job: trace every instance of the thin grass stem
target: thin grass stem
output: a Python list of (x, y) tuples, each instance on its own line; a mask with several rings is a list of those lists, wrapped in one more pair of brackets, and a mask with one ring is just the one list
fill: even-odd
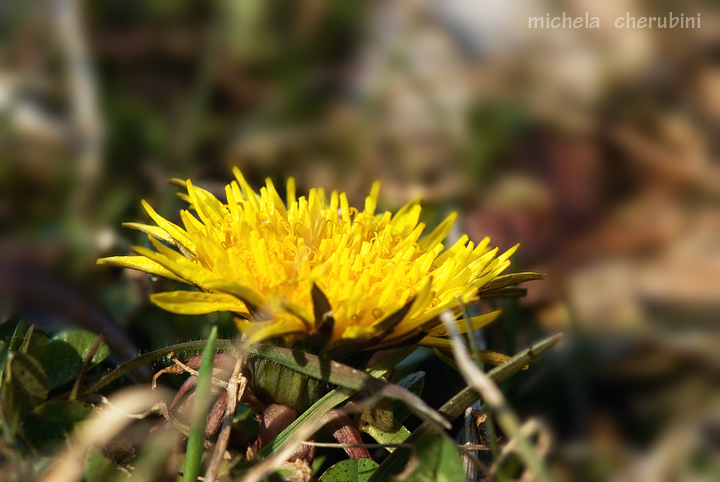
[(191, 423), (187, 446), (183, 478), (183, 482), (196, 482), (200, 473), (205, 439), (205, 426), (211, 398), (211, 391), (214, 362), (215, 342), (217, 335), (217, 327), (213, 326), (204, 350), (197, 383), (192, 411)]

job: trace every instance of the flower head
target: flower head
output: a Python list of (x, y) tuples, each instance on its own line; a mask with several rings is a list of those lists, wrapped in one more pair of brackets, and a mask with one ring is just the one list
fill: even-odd
[[(271, 339), (282, 340), (287, 345), (333, 357), (342, 357), (359, 350), (386, 348), (407, 344), (447, 346), (446, 334), (437, 315), (448, 309), (459, 314), (461, 305), (476, 300), (481, 293), (497, 290), (518, 282), (518, 278), (498, 276), (508, 267), (513, 248), (502, 254), (488, 247), (488, 237), (476, 245), (465, 235), (447, 249), (442, 243), (457, 217), (455, 212), (423, 238), (424, 224), (419, 222), (421, 207), (417, 198), (394, 213), (375, 213), (380, 184), (374, 184), (361, 212), (349, 206), (346, 195), (332, 192), (328, 198), (322, 189), (311, 189), (308, 196), (296, 197), (294, 179), (287, 180), (287, 203), (283, 202), (270, 179), (257, 195), (237, 168), (233, 171), (237, 179), (225, 188), (226, 203), (188, 181), (176, 181), (188, 191), (180, 196), (192, 206), (180, 212), (183, 228), (159, 216), (147, 202), (142, 203), (157, 226), (129, 223), (125, 225), (146, 232), (155, 250), (134, 246), (137, 255), (99, 259), (99, 263), (136, 269), (193, 285), (200, 291), (176, 291), (153, 294), (150, 299), (160, 307), (179, 314), (198, 314), (228, 310), (237, 313), (236, 323), (249, 344)], [(471, 318), (471, 327), (478, 328), (497, 318), (499, 311)], [(467, 324), (458, 323), (461, 332)]]

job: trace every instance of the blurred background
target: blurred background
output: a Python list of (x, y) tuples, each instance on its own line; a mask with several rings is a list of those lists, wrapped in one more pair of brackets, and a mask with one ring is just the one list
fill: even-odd
[[(548, 280), (530, 284), (527, 298), (504, 304), (504, 317), (483, 332), (487, 348), (512, 355), (547, 333), (567, 332), (565, 345), (502, 387), (520, 415), (540, 421), (553, 439), (546, 457), (558, 481), (621, 481), (720, 480), (720, 94), (720, 1), (586, 0), (385, 0), (381, 1), (173, 0), (13, 0), (0, 3), (0, 322), (24, 319), (50, 331), (69, 325), (104, 333), (119, 361), (147, 349), (206, 335), (213, 320), (231, 337), (234, 325), (226, 315), (176, 316), (149, 305), (148, 295), (172, 284), (140, 273), (95, 266), (97, 257), (127, 253), (132, 244), (148, 244), (139, 233), (121, 229), (122, 221), (149, 221), (139, 204), (143, 198), (171, 220), (183, 205), (166, 179), (187, 177), (221, 197), (236, 164), (257, 187), (269, 175), (278, 187), (292, 174), (301, 192), (316, 186), (348, 192), (352, 204), (360, 206), (373, 180), (381, 180), (380, 207), (392, 211), (419, 194), (424, 198), (423, 220), (431, 226), (455, 209), (461, 214), (454, 237), (466, 231), (475, 242), (487, 235), (501, 250), (521, 242), (513, 269), (547, 272)], [(615, 18), (669, 15), (703, 16), (701, 29), (615, 29)], [(600, 18), (600, 29), (528, 29), (528, 17), (562, 14)], [(445, 380), (428, 378), (426, 394), (436, 407), (452, 394)], [(432, 357), (417, 363), (440, 375), (449, 369)]]

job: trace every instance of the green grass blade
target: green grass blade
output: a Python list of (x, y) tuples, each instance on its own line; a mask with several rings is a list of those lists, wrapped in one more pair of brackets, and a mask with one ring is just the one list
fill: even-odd
[(205, 439), (205, 426), (210, 403), (215, 350), (215, 343), (217, 336), (217, 327), (213, 327), (205, 347), (199, 372), (192, 412), (190, 431), (187, 446), (183, 478), (183, 482), (196, 482), (200, 473)]

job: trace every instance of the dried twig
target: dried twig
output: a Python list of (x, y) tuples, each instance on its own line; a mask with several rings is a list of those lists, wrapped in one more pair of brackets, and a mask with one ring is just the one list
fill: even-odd
[(455, 326), (455, 316), (450, 312), (441, 313), (441, 318), (453, 341), (452, 348), (457, 364), (467, 383), (477, 390), (483, 399), (487, 407), (496, 413), (498, 422), (505, 432), (516, 441), (518, 453), (524, 460), (528, 468), (533, 471), (538, 480), (542, 482), (550, 482), (552, 479), (544, 464), (522, 432), (519, 420), (508, 405), (496, 384), (486, 375), (479, 370), (465, 348)]
[[(304, 445), (328, 448), (369, 448), (414, 448), (413, 444), (409, 443), (359, 443), (355, 444), (347, 443), (324, 442), (304, 441)], [(486, 450), (490, 449), (489, 445), (478, 444), (474, 445), (466, 444), (461, 445), (457, 445), (458, 450), (463, 451)]]
[(327, 448), (337, 448), (341, 449), (352, 448), (365, 448), (369, 449), (374, 448), (413, 448), (412, 444), (402, 443), (389, 444), (379, 443), (343, 443), (321, 442), (306, 441), (302, 443), (304, 445)]
[[(528, 438), (535, 433), (539, 433), (540, 436), (535, 448), (537, 452), (544, 456), (550, 448), (550, 435), (548, 431), (544, 429), (537, 420), (531, 419), (526, 422), (521, 428), (522, 437)], [(517, 438), (513, 438), (505, 445), (499, 454), (493, 465), (490, 469), (489, 475), (492, 479), (496, 474), (503, 461), (512, 453), (517, 451), (518, 447)]]
[[(196, 377), (197, 377), (199, 372), (186, 365), (174, 357), (170, 357), (174, 364), (180, 367), (185, 371)], [(229, 383), (223, 380), (212, 377), (212, 385), (220, 387), (227, 389)]]
[[(174, 364), (175, 366), (165, 368), (159, 371), (153, 376), (152, 383), (152, 387), (154, 390), (157, 385), (157, 379), (164, 373), (178, 374), (176, 367), (179, 367), (182, 371), (190, 374), (191, 376), (198, 377), (198, 371), (185, 364), (176, 358), (173, 352), (170, 352), (167, 356)], [(228, 387), (228, 382), (214, 377), (212, 379), (212, 385), (215, 386), (227, 389)]]
[(243, 361), (243, 357), (238, 357), (231, 378), (229, 379), (227, 391), (228, 395), (226, 408), (222, 426), (210, 463), (206, 471), (204, 479), (207, 482), (213, 482), (216, 480), (220, 465), (226, 450), (230, 434), (232, 428), (232, 424), (238, 402), (242, 400), (248, 381), (246, 377), (241, 374)]

